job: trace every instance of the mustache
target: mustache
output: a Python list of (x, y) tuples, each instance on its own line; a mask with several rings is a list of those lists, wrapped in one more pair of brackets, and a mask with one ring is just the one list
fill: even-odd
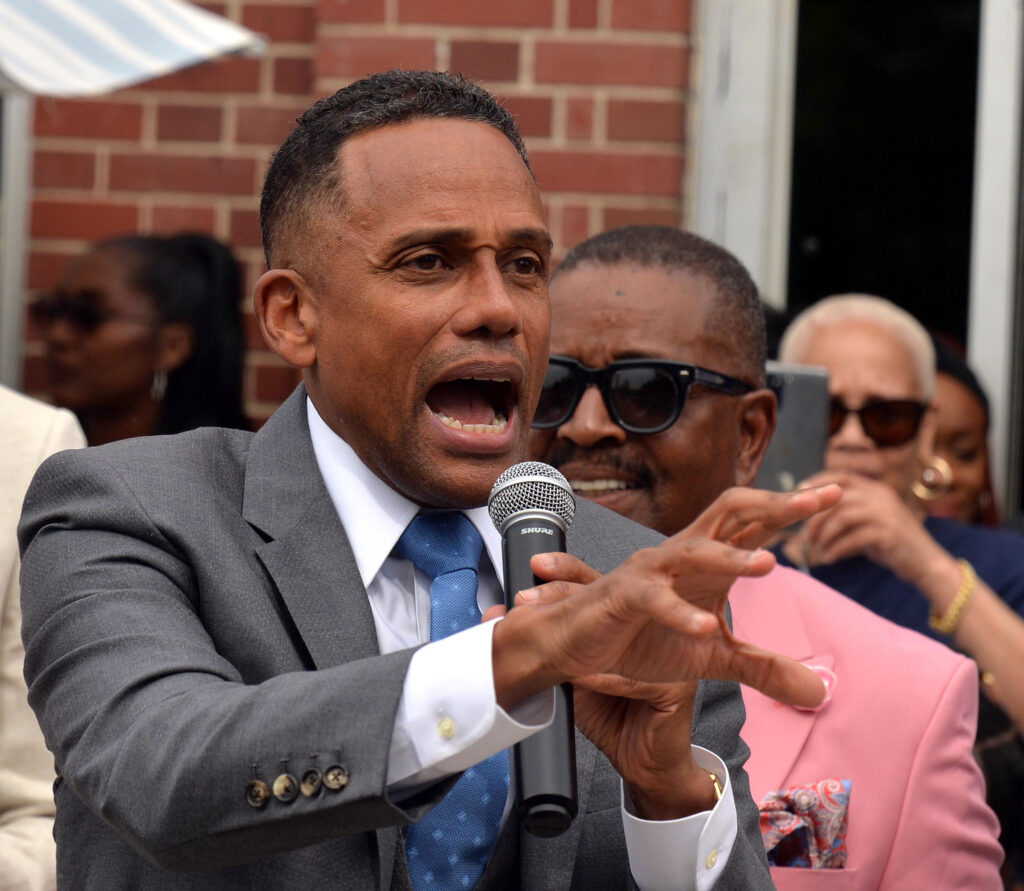
[(571, 463), (575, 469), (591, 467), (603, 470), (612, 470), (635, 479), (643, 486), (649, 486), (653, 481), (653, 475), (647, 463), (631, 455), (624, 448), (583, 448), (569, 441), (563, 440), (556, 440), (543, 459), (557, 469)]

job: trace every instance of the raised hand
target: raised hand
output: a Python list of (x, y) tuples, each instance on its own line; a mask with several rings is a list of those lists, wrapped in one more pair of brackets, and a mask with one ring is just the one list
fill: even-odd
[(547, 554), (534, 557), (531, 568), (546, 583), (518, 594), (516, 608), (495, 630), (495, 679), (498, 701), (506, 706), (565, 679), (577, 685), (576, 723), (608, 756), (624, 778), (646, 816), (694, 812), (696, 796), (707, 796), (711, 789), (706, 773), (696, 768), (689, 753), (690, 727), (696, 682), (704, 678), (740, 681), (780, 700), (805, 707), (819, 704), (825, 691), (818, 677), (799, 663), (736, 639), (724, 619), (728, 589), (738, 576), (762, 576), (774, 566), (773, 554), (755, 549), (785, 527), (835, 504), (841, 493), (835, 486), (784, 495), (747, 489), (726, 492), (688, 528), (657, 547), (640, 551), (611, 573), (602, 576), (569, 554)]

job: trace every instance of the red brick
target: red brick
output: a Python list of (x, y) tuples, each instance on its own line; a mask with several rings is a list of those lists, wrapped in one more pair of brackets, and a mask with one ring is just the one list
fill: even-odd
[(684, 87), (687, 80), (687, 52), (684, 47), (628, 43), (577, 43), (544, 41), (537, 44), (535, 62), (535, 80), (539, 83), (569, 83), (593, 85), (634, 85)]
[(153, 210), (152, 231), (157, 234), (168, 235), (186, 231), (191, 232), (204, 232), (208, 234), (214, 234), (216, 223), (216, 211), (212, 206), (156, 206)]
[(117, 154), (111, 157), (110, 184), (111, 190), (124, 190), (238, 194), (252, 194), (255, 188), (256, 169), (254, 160), (213, 156), (145, 155), (131, 155)]
[(608, 138), (620, 140), (655, 141), (678, 143), (683, 142), (685, 131), (685, 120), (683, 101), (673, 102), (610, 100), (608, 110)]
[(588, 211), (586, 207), (569, 205), (562, 209), (561, 243), (567, 247), (572, 247), (586, 239), (590, 233), (588, 227)]
[(613, 0), (612, 13), (612, 28), (617, 29), (636, 29), (652, 31), (675, 31), (689, 33), (691, 27), (690, 4), (689, 0)]
[(596, 28), (598, 24), (598, 0), (570, 0), (569, 13), (569, 27), (574, 28), (589, 29)]
[(542, 97), (524, 97), (520, 96), (508, 97), (502, 96), (500, 101), (514, 116), (521, 133), (524, 137), (546, 137), (551, 135), (552, 129), (552, 99)]
[(142, 106), (135, 103), (111, 102), (84, 100), (41, 99), (36, 102), (34, 130), (36, 136), (50, 136), (137, 140), (141, 137)]
[(138, 208), (132, 204), (115, 204), (98, 201), (80, 202), (35, 200), (32, 205), (30, 235), (39, 238), (77, 238), (90, 240), (135, 231), (138, 227)]
[(255, 399), (261, 402), (269, 402), (278, 404), (288, 397), (301, 380), (301, 374), (298, 370), (287, 365), (275, 357), (273, 360), (275, 364), (260, 365), (254, 369), (255, 375)]
[(316, 22), (313, 8), (306, 6), (297, 6), (278, 4), (247, 4), (244, 8), (242, 16), (242, 25), (266, 36), (272, 43), (313, 43), (315, 39)]
[(593, 99), (576, 97), (568, 99), (566, 125), (568, 138), (590, 140), (593, 136), (594, 110)]
[(563, 152), (547, 150), (533, 153), (531, 160), (541, 191), (574, 191), (644, 195), (679, 196), (683, 169), (682, 159), (674, 155), (630, 155), (606, 152)]
[(220, 107), (185, 105), (161, 105), (157, 112), (157, 139), (168, 141), (197, 141), (216, 142), (221, 138), (222, 112)]
[(432, 24), (502, 26), (506, 27), (523, 26), (550, 26), (554, 24), (554, 0), (519, 0), (513, 3), (491, 2), (483, 0), (398, 0), (398, 18), (401, 23), (427, 23)]
[(233, 210), (230, 215), (229, 228), (229, 242), (238, 247), (252, 247), (262, 249), (262, 242), (260, 230), (259, 213), (255, 210)]
[(395, 67), (417, 69), (430, 69), (436, 66), (435, 41), (427, 38), (377, 37), (336, 37), (319, 40), (317, 46), (316, 72), (319, 76), (354, 78)]
[(211, 0), (193, 0), (194, 4), (208, 11), (223, 17), (229, 17), (225, 3), (215, 2), (211, 2)]
[(91, 153), (40, 151), (35, 152), (33, 162), (33, 187), (38, 188), (74, 188), (89, 189), (93, 187), (95, 178), (95, 156)]
[(29, 290), (36, 291), (49, 290), (56, 285), (65, 267), (77, 255), (73, 252), (42, 251), (32, 250), (28, 258), (27, 282)]
[(316, 13), (318, 20), (322, 22), (383, 22), (385, 18), (385, 0), (318, 0)]
[(647, 225), (654, 224), (680, 228), (682, 220), (681, 208), (676, 210), (655, 208), (636, 208), (606, 207), (603, 214), (602, 231), (613, 228), (630, 225)]
[(266, 344), (259, 329), (258, 324), (251, 313), (245, 313), (242, 318), (243, 326), (243, 335), (247, 351), (252, 352), (258, 350), (266, 350)]
[(176, 90), (209, 93), (235, 93), (256, 92), (259, 87), (259, 59), (245, 57), (232, 57), (213, 61), (193, 66), (171, 74), (140, 84), (139, 88), (151, 91), (165, 91)]
[(280, 144), (295, 126), (296, 120), (306, 106), (297, 106), (292, 108), (242, 107), (238, 109), (237, 132), (237, 141), (241, 144), (256, 144), (274, 146)]
[(456, 40), (451, 43), (450, 70), (462, 74), (471, 79), (497, 81), (516, 81), (519, 76), (519, 43), (508, 42), (461, 41)]
[(273, 89), (275, 93), (292, 96), (297, 95), (308, 96), (313, 91), (314, 75), (314, 61), (309, 58), (281, 58), (273, 61)]

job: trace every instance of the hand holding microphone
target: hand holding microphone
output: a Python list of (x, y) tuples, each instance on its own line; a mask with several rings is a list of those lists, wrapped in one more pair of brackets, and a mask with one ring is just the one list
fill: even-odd
[[(565, 533), (574, 516), (575, 500), (570, 486), (563, 476), (551, 466), (538, 462), (523, 462), (508, 469), (496, 480), (488, 501), (488, 510), (493, 523), (502, 536), (505, 604), (508, 609), (513, 609), (515, 594), (539, 583), (530, 566), (530, 559), (535, 554), (566, 551)], [(555, 716), (549, 727), (515, 746), (513, 760), (519, 814), (527, 830), (540, 837), (554, 837), (567, 830), (578, 811), (572, 686), (566, 682), (555, 688)]]

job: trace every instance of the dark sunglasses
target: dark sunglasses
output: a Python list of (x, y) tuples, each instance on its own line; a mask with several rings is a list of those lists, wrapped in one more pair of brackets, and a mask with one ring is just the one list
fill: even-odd
[(900, 446), (912, 440), (918, 433), (927, 406), (920, 402), (908, 399), (900, 400), (871, 399), (859, 409), (851, 409), (839, 398), (833, 397), (830, 402), (829, 437), (839, 432), (849, 414), (857, 415), (863, 431), (880, 448)]
[(593, 384), (599, 388), (610, 416), (617, 424), (630, 433), (651, 434), (666, 430), (676, 422), (682, 412), (690, 385), (696, 383), (725, 394), (736, 396), (751, 392), (754, 387), (740, 380), (700, 367), (666, 360), (634, 359), (616, 361), (601, 369), (590, 368), (569, 357), (551, 356), (533, 425), (537, 429), (557, 428), (571, 419), (587, 387)]
[(82, 333), (91, 333), (103, 324), (115, 318), (149, 324), (150, 320), (139, 317), (122, 315), (98, 305), (93, 294), (70, 295), (52, 293), (42, 295), (29, 305), (28, 313), (33, 322), (41, 327), (47, 327), (62, 319)]

